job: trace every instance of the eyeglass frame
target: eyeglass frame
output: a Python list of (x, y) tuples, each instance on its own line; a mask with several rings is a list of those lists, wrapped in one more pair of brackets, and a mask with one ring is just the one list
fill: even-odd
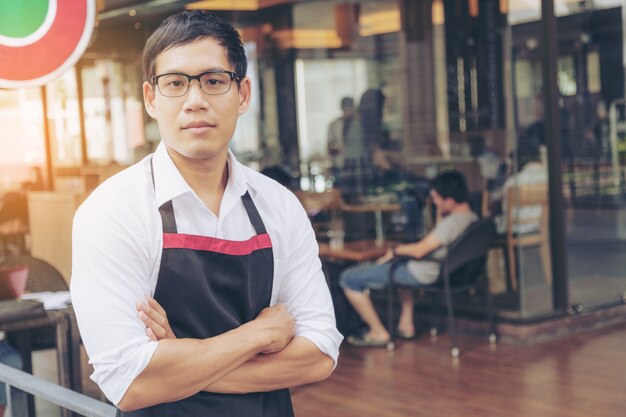
[[(232, 71), (224, 70), (209, 70), (196, 75), (191, 75), (179, 72), (174, 72), (155, 75), (151, 77), (150, 84), (156, 86), (160, 94), (165, 97), (172, 98), (176, 98), (186, 96), (191, 88), (191, 83), (193, 79), (197, 80), (201, 90), (204, 94), (216, 96), (225, 94), (229, 92), (232, 87), (232, 82), (236, 80), (239, 84), (240, 79), (236, 73)], [(188, 80), (187, 89), (183, 94), (175, 96), (170, 96), (163, 94), (158, 84), (158, 80), (162, 77), (168, 75), (178, 75), (186, 77)], [(201, 77), (207, 74), (217, 74), (222, 73), (230, 75), (230, 83), (227, 90), (223, 93), (215, 94), (208, 93), (202, 88), (201, 81)]]

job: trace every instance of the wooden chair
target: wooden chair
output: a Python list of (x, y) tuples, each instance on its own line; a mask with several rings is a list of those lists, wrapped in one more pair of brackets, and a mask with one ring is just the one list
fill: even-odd
[[(480, 288), (486, 300), (489, 326), (489, 340), (492, 344), (496, 343), (497, 339), (491, 296), (489, 289), (489, 280), (484, 276), (487, 252), (490, 244), (496, 234), (495, 225), (492, 218), (486, 218), (477, 221), (470, 225), (464, 233), (454, 242), (448, 246), (447, 255), (443, 258), (422, 258), (418, 260), (434, 261), (440, 264), (440, 273), (439, 278), (435, 283), (417, 288), (410, 286), (402, 287), (437, 294), (437, 301), (435, 308), (439, 311), (435, 314), (431, 334), (436, 336), (441, 312), (441, 295), (445, 300), (448, 316), (448, 328), (450, 333), (451, 355), (454, 359), (460, 356), (460, 351), (457, 341), (457, 336), (454, 316), (453, 295), (459, 293)], [(393, 311), (395, 291), (398, 286), (395, 282), (395, 271), (400, 264), (416, 259), (409, 257), (403, 256), (394, 259), (389, 273), (389, 284), (387, 290), (387, 325), (391, 335), (387, 348), (392, 351), (395, 347), (395, 330), (393, 315)]]
[(504, 197), (506, 201), (506, 209), (504, 214), (506, 223), (506, 231), (497, 237), (492, 246), (503, 249), (507, 265), (509, 286), (515, 290), (518, 286), (518, 277), (519, 263), (516, 256), (517, 250), (528, 247), (538, 246), (540, 251), (540, 258), (545, 279), (548, 283), (552, 283), (548, 219), (548, 189), (547, 184), (534, 184), (532, 185), (520, 185), (511, 187), (506, 190)]

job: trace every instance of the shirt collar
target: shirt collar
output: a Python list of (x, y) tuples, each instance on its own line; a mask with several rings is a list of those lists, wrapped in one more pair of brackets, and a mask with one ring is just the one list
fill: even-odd
[[(195, 194), (183, 177), (173, 162), (162, 141), (153, 154), (152, 163), (154, 175), (155, 193), (155, 199), (158, 207), (168, 201), (187, 193)], [(228, 153), (229, 179), (228, 177), (227, 190), (239, 196), (243, 195), (250, 189), (253, 195), (257, 192), (251, 185), (247, 177), (241, 164), (237, 160), (229, 148)]]

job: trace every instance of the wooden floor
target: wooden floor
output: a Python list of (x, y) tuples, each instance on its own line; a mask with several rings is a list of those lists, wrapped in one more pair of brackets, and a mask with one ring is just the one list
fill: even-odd
[(292, 391), (296, 417), (398, 417), (402, 416), (441, 417), (626, 417), (626, 323), (554, 341), (530, 346), (523, 346), (501, 343), (491, 350), (486, 339), (465, 336), (461, 338), (462, 357), (453, 361), (449, 354), (447, 335), (433, 340), (427, 335), (401, 345), (393, 353), (379, 348), (356, 348), (346, 345), (342, 346), (339, 365), (330, 379), (319, 384), (301, 387)]

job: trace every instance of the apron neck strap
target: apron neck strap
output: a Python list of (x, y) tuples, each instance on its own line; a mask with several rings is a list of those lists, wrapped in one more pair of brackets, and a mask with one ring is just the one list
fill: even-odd
[[(259, 213), (248, 191), (241, 198), (249, 218), (257, 234), (257, 235), (266, 234), (266, 229)], [(177, 230), (176, 220), (174, 214), (172, 201), (170, 200), (159, 207), (159, 211), (162, 219), (163, 231), (165, 233), (178, 233)], [(155, 184), (153, 162), (151, 157), (150, 163), (152, 184), (155, 190)]]
[(242, 196), (242, 201), (248, 214), (250, 220), (257, 234), (258, 235), (267, 234), (266, 229), (258, 211), (255, 205), (252, 200), (250, 195), (248, 191)]
[[(163, 229), (163, 233), (172, 233), (177, 234), (177, 229), (176, 222), (173, 210), (173, 204), (171, 200), (169, 200), (159, 207), (159, 211), (161, 216)], [(156, 190), (155, 185), (155, 181), (153, 163), (153, 156), (150, 160), (151, 178), (152, 182), (153, 190)]]

